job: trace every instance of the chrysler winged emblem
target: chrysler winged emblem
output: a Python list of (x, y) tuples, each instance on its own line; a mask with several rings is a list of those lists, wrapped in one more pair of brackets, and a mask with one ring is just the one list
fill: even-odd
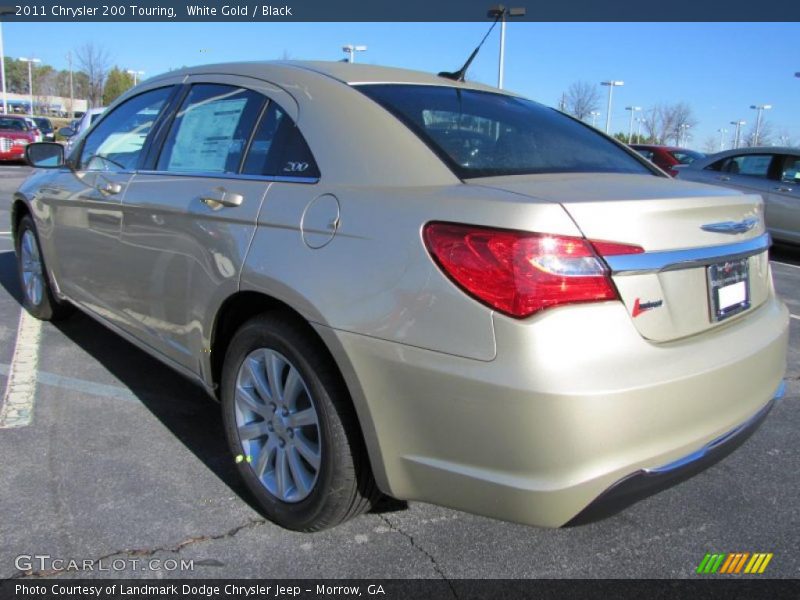
[(701, 230), (712, 232), (728, 234), (737, 234), (744, 233), (751, 230), (759, 223), (759, 219), (756, 217), (751, 217), (738, 221), (729, 221), (705, 224), (701, 226)]

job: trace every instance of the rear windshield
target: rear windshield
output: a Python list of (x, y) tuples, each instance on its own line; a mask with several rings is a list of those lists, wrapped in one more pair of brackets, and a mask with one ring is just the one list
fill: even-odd
[(705, 154), (699, 152), (688, 150), (681, 150), (677, 151), (672, 151), (671, 153), (674, 158), (681, 164), (689, 164), (696, 160), (700, 158), (704, 158)]
[(47, 132), (52, 131), (52, 127), (51, 123), (48, 119), (44, 118), (34, 118), (35, 122), (40, 129)]
[(391, 112), (417, 134), (461, 178), (524, 174), (572, 172), (595, 173), (654, 173), (638, 159), (590, 127), (566, 116), (555, 110), (528, 100), (494, 93), (439, 86), (384, 84), (363, 84), (356, 88)]

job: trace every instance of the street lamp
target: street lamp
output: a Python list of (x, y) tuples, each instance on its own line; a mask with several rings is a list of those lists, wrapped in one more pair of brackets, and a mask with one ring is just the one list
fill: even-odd
[(637, 143), (641, 143), (641, 129), (642, 125), (645, 121), (645, 119), (640, 117), (636, 117), (637, 127)]
[(8, 114), (7, 95), (6, 84), (5, 61), (4, 48), (2, 36), (2, 23), (0, 23), (0, 76), (2, 79), (2, 98), (3, 114)]
[(624, 82), (622, 81), (610, 80), (601, 82), (601, 85), (609, 87), (606, 126), (605, 132), (610, 135), (611, 121), (611, 116), (612, 98), (613, 88), (619, 86), (623, 86)]
[(136, 86), (137, 84), (137, 76), (142, 75), (146, 72), (139, 70), (127, 70), (126, 72), (131, 75), (133, 76), (133, 85)]
[(751, 105), (750, 108), (756, 110), (757, 110), (757, 120), (755, 133), (753, 145), (757, 146), (759, 141), (759, 137), (761, 124), (762, 114), (764, 110), (768, 110), (772, 108), (772, 106), (767, 104), (762, 105)]
[(629, 106), (624, 109), (630, 112), (629, 135), (628, 140), (628, 144), (632, 143), (633, 133), (633, 129), (634, 113), (643, 109), (637, 106)]
[(746, 124), (746, 121), (740, 120), (735, 121), (731, 121), (730, 124), (736, 126), (735, 132), (734, 145), (734, 149), (738, 149), (740, 140), (740, 131), (742, 126)]
[(592, 126), (596, 128), (596, 122), (597, 118), (601, 113), (598, 111), (591, 111), (590, 114), (592, 118)]
[(677, 134), (677, 143), (676, 145), (680, 147), (688, 138), (688, 134), (686, 130), (687, 130), (692, 126), (685, 123), (679, 126)]
[(719, 149), (721, 152), (724, 148), (724, 136), (726, 132), (727, 134), (727, 129), (721, 128), (717, 130), (720, 134), (720, 145)]
[(503, 90), (504, 70), (504, 64), (506, 25), (507, 17), (521, 17), (526, 15), (526, 8), (508, 8), (503, 5), (497, 5), (489, 9), (487, 16), (492, 18), (499, 19), (501, 23), (500, 46), (498, 72), (498, 82), (497, 87)]
[(18, 60), (24, 62), (28, 62), (29, 80), (30, 109), (31, 116), (33, 115), (34, 109), (32, 81), (32, 63), (41, 63), (41, 60), (37, 58), (31, 58), (19, 57)]
[(348, 56), (347, 61), (349, 63), (355, 63), (355, 52), (363, 52), (367, 50), (367, 45), (357, 45), (347, 44), (341, 48)]

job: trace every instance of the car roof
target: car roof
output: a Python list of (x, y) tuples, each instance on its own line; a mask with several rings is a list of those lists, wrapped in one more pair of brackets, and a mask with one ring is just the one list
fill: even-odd
[(159, 79), (184, 75), (215, 74), (235, 75), (259, 78), (269, 80), (273, 78), (291, 76), (291, 72), (301, 70), (337, 80), (348, 85), (386, 83), (425, 85), (451, 86), (516, 96), (517, 94), (475, 82), (458, 82), (430, 73), (399, 68), (338, 61), (250, 61), (209, 64), (174, 70), (152, 78), (147, 82), (153, 82)]
[(726, 150), (713, 154), (708, 155), (689, 164), (684, 168), (701, 169), (719, 160), (732, 156), (759, 154), (787, 154), (800, 156), (800, 148), (796, 147), (778, 146), (762, 146), (758, 147), (750, 147)]

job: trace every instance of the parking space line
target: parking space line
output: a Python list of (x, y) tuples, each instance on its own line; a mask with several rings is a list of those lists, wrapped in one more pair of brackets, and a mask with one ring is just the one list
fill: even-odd
[(10, 428), (21, 427), (29, 425), (32, 419), (36, 385), (36, 376), (39, 353), (39, 343), (41, 335), (41, 321), (31, 316), (26, 310), (22, 308), (12, 360), (8, 370), (8, 378), (0, 409), (0, 428)]
[[(36, 381), (40, 384), (81, 392), (97, 396), (122, 400), (139, 402), (139, 398), (128, 389), (120, 386), (102, 384), (82, 379), (70, 377), (48, 372), (39, 371), (36, 375)], [(7, 375), (10, 371), (10, 365), (6, 364), (0, 363), (0, 375)]]

